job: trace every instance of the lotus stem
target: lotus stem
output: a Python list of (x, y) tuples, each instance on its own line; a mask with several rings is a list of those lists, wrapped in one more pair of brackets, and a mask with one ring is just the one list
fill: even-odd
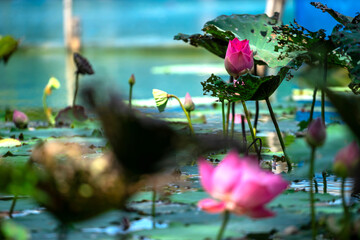
[(242, 132), (243, 142), (245, 146), (247, 141), (246, 139), (245, 124), (245, 116), (243, 115), (241, 115), (241, 120)]
[(151, 214), (153, 221), (153, 229), (157, 228), (156, 227), (156, 223), (155, 219), (156, 215), (156, 188), (155, 183), (152, 190), (152, 203)]
[[(252, 127), (250, 116), (246, 106), (245, 100), (244, 102), (243, 100), (241, 101), (243, 106), (244, 111), (248, 124), (252, 138), (252, 142), (253, 140), (255, 143), (256, 138)], [(258, 154), (259, 152), (259, 151), (256, 143), (254, 144), (255, 150)]]
[(73, 107), (75, 106), (76, 100), (77, 95), (79, 86), (79, 74), (80, 73), (76, 72), (75, 88), (73, 103)]
[(282, 137), (281, 132), (279, 127), (274, 113), (269, 99), (268, 97), (265, 99), (268, 107), (269, 111), (271, 117), (275, 128), (278, 136), (279, 141), (283, 151), (286, 162), (287, 162), (288, 172), (291, 172), (292, 168), (292, 166), (289, 158), (286, 152), (285, 144)]
[(325, 171), (322, 172), (323, 182), (323, 193), (327, 193), (327, 172)]
[(316, 238), (316, 222), (315, 213), (314, 196), (313, 181), (314, 171), (314, 167), (315, 155), (316, 147), (311, 147), (310, 167), (309, 171), (310, 193), (310, 206), (311, 218), (312, 236), (312, 240), (315, 240)]
[(235, 102), (233, 102), (232, 105), (232, 116), (231, 131), (231, 139), (235, 138), (234, 137), (235, 120)]
[(221, 240), (227, 224), (230, 217), (230, 213), (229, 211), (225, 211), (224, 213), (223, 220), (222, 224), (216, 239), (219, 240)]
[(224, 137), (226, 137), (225, 118), (225, 101), (224, 98), (221, 102), (222, 106), (222, 119), (223, 133)]
[(316, 96), (318, 88), (316, 87), (315, 86), (313, 93), (313, 98), (311, 107), (310, 111), (309, 122), (308, 121), (309, 125), (313, 119), (313, 116), (314, 108), (316, 100)]
[(314, 178), (313, 179), (314, 183), (315, 193), (316, 193), (320, 192), (318, 190), (318, 183), (315, 177), (315, 176), (313, 176)]
[(129, 93), (129, 107), (131, 110), (132, 106), (132, 98), (133, 84), (130, 84)]
[(259, 102), (257, 99), (255, 102), (255, 108), (256, 106), (255, 111), (255, 117), (254, 122), (255, 136), (256, 134), (257, 127), (259, 115)]
[(323, 86), (325, 86), (321, 88), (321, 117), (324, 124), (325, 124), (325, 96), (324, 87), (326, 86), (327, 80), (327, 53), (325, 53), (323, 67), (324, 67), (323, 72)]
[(171, 97), (177, 99), (177, 100), (179, 103), (182, 109), (185, 114), (188, 121), (188, 123), (190, 130), (190, 134), (193, 135), (194, 135), (194, 130), (192, 125), (191, 120), (188, 113), (184, 107), (180, 100), (177, 96), (171, 94), (170, 93), (168, 97), (171, 98)]
[(9, 217), (12, 218), (12, 215), (14, 211), (15, 207), (18, 197), (18, 195), (15, 195), (12, 202), (9, 212)]
[(346, 178), (342, 177), (341, 180), (341, 197), (343, 209), (343, 226), (341, 239), (347, 240), (348, 239), (349, 239), (351, 225), (350, 224), (350, 214), (349, 209), (346, 202), (345, 195), (345, 182)]
[(228, 100), (227, 107), (226, 122), (226, 136), (230, 135), (229, 134), (229, 124), (230, 110), (230, 106), (231, 102), (229, 101)]
[(68, 225), (64, 223), (60, 223), (58, 231), (58, 240), (65, 240), (67, 239), (68, 229)]

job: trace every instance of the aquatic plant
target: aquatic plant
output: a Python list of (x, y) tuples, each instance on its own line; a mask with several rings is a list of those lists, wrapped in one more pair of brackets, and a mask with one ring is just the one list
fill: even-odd
[(77, 95), (79, 87), (79, 75), (90, 75), (94, 74), (94, 70), (93, 70), (91, 65), (87, 59), (78, 53), (74, 53), (73, 57), (76, 65), (77, 69), (75, 73), (76, 77), (75, 82), (75, 89), (73, 101), (73, 107), (75, 106), (76, 100)]
[(43, 94), (42, 102), (43, 104), (44, 112), (48, 121), (51, 126), (54, 126), (55, 124), (55, 117), (52, 115), (51, 108), (48, 108), (46, 100), (48, 95), (49, 96), (52, 92), (54, 90), (60, 88), (60, 83), (55, 77), (51, 77), (48, 82), (44, 89)]
[(204, 189), (213, 199), (203, 199), (198, 204), (201, 210), (211, 213), (224, 213), (223, 223), (216, 240), (221, 240), (228, 220), (231, 212), (238, 215), (245, 215), (252, 218), (262, 218), (274, 216), (274, 213), (264, 207), (268, 203), (287, 188), (288, 183), (279, 176), (261, 169), (256, 160), (249, 157), (240, 157), (236, 151), (230, 151), (215, 169), (214, 167), (204, 159), (199, 159), (199, 171), (201, 179), (201, 184)]
[(310, 166), (309, 170), (310, 194), (310, 205), (311, 219), (312, 235), (312, 239), (314, 240), (316, 239), (317, 225), (316, 220), (314, 192), (313, 186), (314, 178), (314, 168), (315, 156), (316, 148), (323, 145), (326, 139), (326, 129), (324, 124), (321, 119), (322, 118), (317, 118), (310, 123), (306, 136), (306, 140), (309, 145), (311, 148)]
[(241, 41), (237, 38), (232, 39), (234, 40), (230, 40), (227, 49), (225, 57), (225, 69), (227, 70), (228, 74), (234, 77), (234, 79), (238, 79), (240, 75), (241, 75), (247, 71), (250, 71), (253, 67), (254, 63), (253, 62), (253, 51), (251, 51), (249, 44), (249, 40), (244, 39), (246, 40)]
[(135, 83), (135, 78), (134, 74), (132, 74), (128, 81), (130, 87), (129, 90), (129, 106), (131, 109), (132, 105), (132, 98), (133, 86)]
[(342, 229), (340, 233), (340, 239), (350, 239), (352, 218), (351, 213), (345, 199), (345, 181), (347, 177), (353, 177), (357, 167), (360, 162), (360, 150), (359, 146), (357, 142), (353, 141), (352, 143), (345, 147), (340, 150), (336, 155), (334, 161), (334, 172), (337, 176), (341, 177), (341, 194), (343, 210)]
[(159, 112), (161, 112), (165, 110), (167, 103), (170, 98), (175, 98), (179, 103), (188, 121), (189, 128), (190, 130), (190, 134), (194, 135), (194, 130), (192, 125), (190, 116), (188, 112), (183, 105), (178, 97), (172, 94), (168, 94), (168, 93), (161, 90), (155, 89), (153, 89), (153, 94), (157, 108), (158, 108)]
[(12, 120), (16, 127), (20, 129), (24, 129), (27, 128), (29, 120), (27, 115), (24, 113), (20, 111), (14, 109), (13, 116)]

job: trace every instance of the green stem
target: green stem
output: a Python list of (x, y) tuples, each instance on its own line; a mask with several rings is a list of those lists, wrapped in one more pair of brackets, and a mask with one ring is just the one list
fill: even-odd
[(153, 229), (157, 228), (156, 227), (155, 216), (156, 218), (156, 188), (154, 184), (152, 192), (152, 204), (151, 213), (153, 221)]
[(315, 175), (313, 179), (314, 183), (315, 193), (318, 193), (318, 183), (315, 177)]
[(310, 205), (311, 219), (312, 235), (312, 239), (315, 240), (316, 238), (316, 224), (314, 198), (313, 180), (314, 172), (314, 167), (315, 155), (316, 147), (311, 147), (311, 151), (310, 166), (309, 173), (310, 191)]
[(341, 178), (341, 197), (343, 209), (343, 228), (341, 234), (341, 239), (347, 240), (350, 236), (350, 227), (351, 229), (350, 220), (350, 214), (349, 209), (346, 203), (345, 194), (345, 177)]
[(309, 125), (313, 119), (313, 116), (314, 108), (316, 100), (316, 96), (318, 88), (316, 86), (313, 92), (313, 98), (311, 107), (310, 111), (309, 122)]
[(9, 211), (9, 217), (12, 218), (12, 215), (14, 211), (15, 207), (18, 197), (18, 195), (15, 195), (13, 199), (12, 204)]
[(255, 133), (257, 129), (257, 128), (259, 113), (259, 101), (257, 101), (259, 100), (255, 101), (256, 108), (255, 112), (254, 125)]
[(230, 212), (229, 211), (225, 211), (224, 213), (223, 220), (222, 224), (216, 239), (219, 240), (221, 240), (227, 224), (230, 216)]
[(270, 98), (265, 98), (269, 111), (271, 117), (275, 128), (278, 136), (279, 141), (283, 151), (286, 162), (287, 162), (288, 172), (291, 172), (292, 168), (292, 166), (289, 158), (286, 152), (285, 144), (282, 137), (281, 132), (279, 127), (274, 113), (270, 102), (269, 99)]
[(43, 103), (44, 112), (47, 119), (50, 125), (53, 126), (55, 125), (55, 120), (53, 116), (49, 110), (49, 113), (51, 115), (48, 115), (48, 111), (47, 102), (46, 100), (47, 96), (44, 90), (42, 101)]
[(130, 110), (132, 107), (132, 94), (133, 86), (134, 85), (130, 84), (129, 93), (129, 106)]
[(79, 86), (79, 74), (80, 73), (76, 72), (76, 76), (75, 89), (73, 103), (73, 107), (75, 106), (76, 100), (77, 95)]
[(222, 105), (222, 117), (223, 133), (224, 137), (226, 136), (225, 119), (225, 100), (223, 100), (221, 101)]
[(231, 139), (235, 138), (234, 137), (234, 133), (235, 119), (235, 102), (233, 102), (232, 105), (232, 116), (231, 131)]
[(226, 138), (229, 134), (229, 123), (230, 109), (230, 103), (232, 102), (228, 101), (227, 106), (226, 122)]
[(68, 225), (64, 223), (60, 223), (60, 225), (58, 231), (58, 240), (65, 240), (67, 239), (68, 229)]
[[(252, 127), (250, 116), (247, 109), (245, 101), (241, 100), (243, 101), (241, 101), (243, 106), (244, 111), (248, 124), (251, 134), (252, 138), (252, 139), (254, 142), (256, 138)], [(254, 143), (255, 151), (258, 153), (259, 150), (258, 149), (256, 142)]]
[(174, 95), (170, 95), (167, 97), (172, 98), (170, 97), (177, 99), (177, 100), (179, 103), (181, 107), (187, 118), (190, 130), (191, 135), (194, 135), (194, 130), (192, 125), (191, 120), (187, 111), (186, 110), (178, 97)]
[(326, 171), (324, 171), (322, 172), (323, 182), (323, 193), (327, 193), (327, 175)]
[(325, 86), (321, 88), (321, 115), (323, 123), (325, 124), (325, 96), (324, 87), (326, 86), (327, 78), (327, 55), (326, 53), (324, 57), (324, 61), (323, 66), (324, 66), (323, 75), (323, 86)]

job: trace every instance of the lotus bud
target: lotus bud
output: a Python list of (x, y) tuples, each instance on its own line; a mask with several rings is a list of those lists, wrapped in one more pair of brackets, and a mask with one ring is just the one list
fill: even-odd
[(250, 48), (249, 44), (249, 40), (245, 40), (241, 41), (239, 39), (235, 38), (234, 39), (229, 41), (228, 47), (226, 52), (225, 61), (225, 67), (229, 75), (233, 76), (236, 79), (241, 75), (248, 71), (252, 69), (254, 64), (253, 57), (253, 53)]
[(167, 103), (169, 98), (169, 94), (168, 93), (161, 90), (155, 89), (153, 89), (153, 93), (152, 91), (155, 101), (156, 105), (159, 111), (159, 112), (163, 112), (165, 110), (166, 106)]
[(333, 166), (335, 174), (339, 176), (340, 177), (346, 177), (350, 175), (353, 171), (353, 170), (359, 162), (360, 160), (360, 151), (359, 146), (355, 141), (353, 142), (347, 146), (341, 149), (337, 154), (334, 161), (334, 166)]
[(134, 74), (132, 74), (128, 81), (131, 86), (135, 84), (135, 78)]
[(186, 93), (184, 104), (184, 109), (185, 107), (186, 111), (190, 112), (195, 110), (195, 106), (194, 102), (193, 102), (191, 97), (189, 93)]
[(46, 95), (50, 95), (52, 91), (52, 90), (60, 88), (60, 83), (55, 77), (51, 77), (49, 80), (49, 81), (44, 90), (44, 92)]
[(13, 114), (13, 122), (17, 128), (23, 129), (27, 128), (28, 122), (28, 118), (26, 114), (20, 111), (15, 110)]
[(325, 141), (326, 137), (326, 128), (321, 119), (319, 118), (317, 118), (310, 123), (306, 136), (306, 140), (309, 145), (313, 147), (318, 147), (323, 145)]

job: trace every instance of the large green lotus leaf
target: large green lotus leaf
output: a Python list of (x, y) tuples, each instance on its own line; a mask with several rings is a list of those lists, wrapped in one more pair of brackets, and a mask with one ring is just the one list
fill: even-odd
[(0, 35), (0, 61), (4, 61), (5, 65), (6, 64), (12, 54), (14, 53), (18, 46), (18, 41), (13, 38), (14, 37), (9, 36), (5, 36), (1, 37)]
[(292, 58), (285, 57), (284, 59), (278, 60), (280, 53), (275, 51), (275, 48), (278, 44), (276, 39), (276, 35), (272, 33), (273, 27), (277, 25), (277, 17), (270, 18), (265, 14), (252, 15), (248, 14), (235, 14), (231, 15), (222, 15), (205, 24), (203, 31), (219, 38), (231, 40), (231, 36), (234, 35), (240, 40), (248, 39), (250, 46), (254, 53), (254, 59), (265, 63), (272, 68), (286, 66)]
[(350, 23), (353, 19), (352, 17), (346, 16), (332, 9), (327, 7), (328, 6), (318, 2), (311, 2), (310, 4), (319, 9), (330, 14), (334, 19), (340, 23), (346, 25), (344, 24)]
[(203, 35), (199, 34), (188, 35), (179, 33), (178, 35), (174, 36), (175, 41), (176, 40), (182, 40), (187, 43), (189, 42), (191, 46), (199, 47), (199, 46), (204, 48), (216, 55), (222, 58), (225, 58), (225, 56), (228, 44), (228, 40), (226, 39), (220, 39), (207, 34)]

